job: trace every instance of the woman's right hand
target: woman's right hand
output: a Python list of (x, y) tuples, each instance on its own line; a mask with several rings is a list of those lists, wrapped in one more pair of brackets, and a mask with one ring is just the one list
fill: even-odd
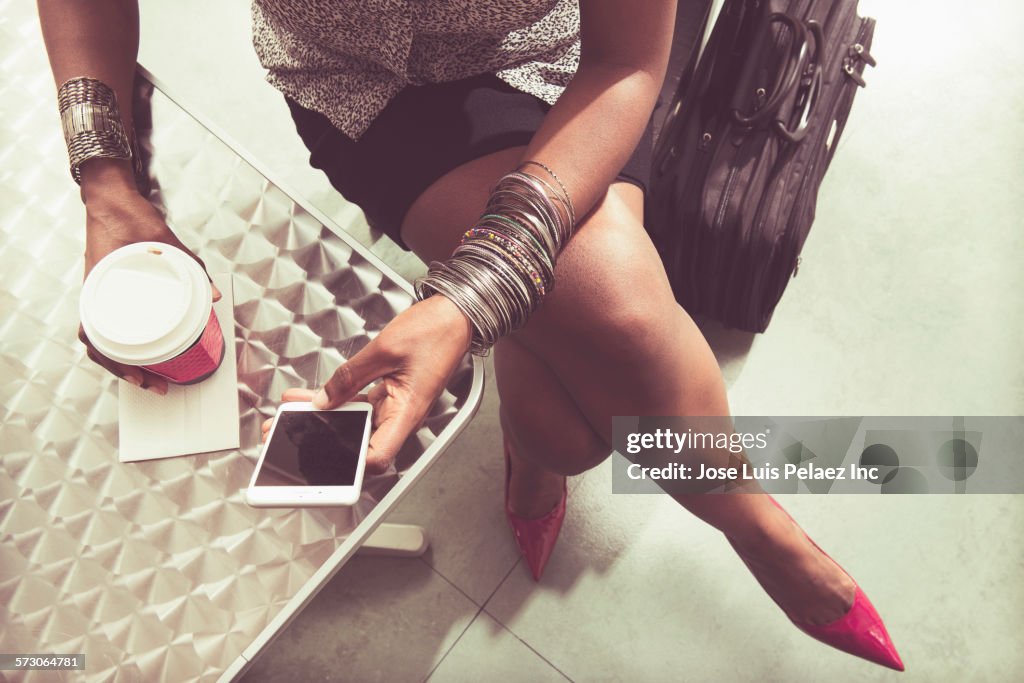
[[(363, 400), (373, 405), (373, 430), (367, 450), (366, 473), (381, 474), (390, 467), (407, 438), (420, 425), (469, 348), (473, 331), (469, 320), (451, 300), (440, 294), (418, 302), (395, 317), (364, 347), (339, 367), (318, 392), (297, 388), (285, 390), (281, 401), (311, 402), (317, 410), (332, 410), (351, 400)], [(381, 380), (363, 396), (356, 393), (377, 379)], [(262, 426), (264, 441), (272, 424), (269, 418)]]
[[(203, 262), (181, 243), (152, 204), (138, 193), (130, 176), (126, 181), (121, 161), (107, 164), (107, 160), (95, 159), (83, 167), (82, 194), (86, 208), (86, 243), (84, 276), (88, 275), (97, 262), (114, 250), (133, 243), (144, 241), (164, 242), (190, 254), (205, 268)], [(162, 395), (167, 393), (167, 380), (140, 367), (117, 363), (102, 355), (92, 346), (80, 324), (78, 335), (86, 347), (89, 358), (115, 375), (133, 384)], [(221, 295), (214, 285), (213, 300), (218, 301)]]

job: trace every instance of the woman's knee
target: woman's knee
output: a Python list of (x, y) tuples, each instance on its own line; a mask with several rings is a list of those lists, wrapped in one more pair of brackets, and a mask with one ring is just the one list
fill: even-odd
[(534, 464), (564, 476), (575, 476), (595, 467), (611, 454), (613, 449), (582, 423), (560, 424), (544, 411), (543, 396), (538, 396), (536, 401), (522, 403), (503, 401), (500, 409), (503, 431), (514, 447), (517, 456)]
[(499, 393), (501, 397), (500, 416), (504, 433), (513, 443), (517, 455), (547, 469), (569, 475), (581, 473), (602, 461), (610, 452), (610, 446), (594, 431), (574, 400), (551, 369), (536, 356), (512, 339), (500, 341), (495, 350), (494, 361)]
[(695, 324), (676, 302), (659, 256), (639, 220), (621, 202), (607, 202), (589, 218), (562, 255), (555, 289), (520, 334), (525, 345), (558, 371), (587, 414), (642, 414), (648, 410), (672, 410), (674, 414), (726, 410), (718, 364)]
[(605, 358), (623, 358), (633, 355), (654, 344), (664, 343), (666, 334), (679, 310), (659, 256), (642, 226), (624, 205), (605, 202), (587, 221), (564, 251), (559, 261), (554, 290), (523, 331), (537, 343), (582, 345), (587, 351)]

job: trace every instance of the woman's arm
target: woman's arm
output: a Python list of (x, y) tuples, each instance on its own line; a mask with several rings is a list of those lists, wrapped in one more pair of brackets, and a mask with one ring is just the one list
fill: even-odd
[[(587, 213), (603, 196), (632, 153), (647, 124), (662, 84), (669, 55), (675, 18), (675, 0), (581, 0), (582, 55), (577, 74), (547, 116), (525, 152), (523, 159), (541, 162), (558, 174), (580, 218)], [(375, 405), (375, 430), (369, 448), (367, 471), (380, 472), (392, 462), (401, 444), (423, 417), (467, 349), (472, 333), (468, 318), (445, 296), (430, 296), (399, 315), (373, 341), (338, 369), (317, 395), (305, 390), (289, 390), (284, 400), (313, 400), (318, 407), (327, 408), (342, 404), (375, 379), (384, 378), (369, 394), (368, 400)]]
[[(132, 121), (132, 94), (139, 39), (139, 16), (137, 0), (37, 0), (43, 36), (56, 86), (74, 77), (86, 76), (100, 80), (114, 91), (125, 130), (131, 139)], [(82, 194), (85, 202), (122, 198), (127, 194), (137, 194), (131, 162), (117, 159), (92, 159), (82, 164)]]
[[(72, 78), (89, 77), (101, 81), (114, 92), (124, 129), (131, 140), (133, 89), (139, 37), (138, 3), (134, 0), (37, 0), (41, 26), (56, 86)], [(131, 160), (92, 157), (80, 165), (82, 199), (86, 206), (85, 275), (105, 255), (122, 246), (141, 241), (162, 241), (191, 253), (175, 236), (156, 209), (138, 193)], [(90, 358), (116, 375), (157, 393), (166, 393), (167, 384), (163, 378), (137, 367), (118, 364), (98, 354), (91, 346), (80, 327), (79, 337), (86, 344)], [(214, 300), (221, 296), (214, 287)]]
[(576, 75), (545, 119), (525, 152), (523, 160), (538, 160), (552, 168), (564, 183), (579, 216), (585, 215), (603, 196), (634, 150), (649, 120), (662, 85), (670, 53), (676, 6), (676, 0), (581, 0), (581, 59)]

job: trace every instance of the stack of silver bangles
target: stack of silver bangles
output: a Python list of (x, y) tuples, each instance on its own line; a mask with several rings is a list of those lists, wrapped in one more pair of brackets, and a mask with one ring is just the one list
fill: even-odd
[[(522, 326), (554, 285), (554, 269), (557, 256), (571, 236), (576, 220), (575, 211), (565, 187), (552, 170), (540, 162), (527, 161), (517, 170), (502, 177), (495, 186), (483, 215), (475, 227), (465, 232), (459, 245), (447, 261), (430, 263), (428, 274), (415, 282), (417, 295), (420, 300), (439, 293), (450, 299), (470, 320), (474, 333), (470, 349), (475, 355), (486, 355), (497, 340)], [(530, 165), (541, 169), (552, 182), (525, 170)]]
[[(68, 150), (71, 174), (77, 183), (81, 183), (80, 165), (88, 160), (99, 157), (119, 159), (133, 159), (132, 148), (122, 122), (114, 91), (104, 83), (94, 78), (78, 77), (64, 82), (58, 89), (58, 102), (63, 131)], [(136, 173), (140, 170), (136, 162)]]

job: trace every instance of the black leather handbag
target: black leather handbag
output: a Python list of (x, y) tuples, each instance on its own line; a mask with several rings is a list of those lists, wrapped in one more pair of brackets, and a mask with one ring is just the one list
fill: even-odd
[(660, 253), (677, 299), (690, 313), (718, 319), (727, 326), (763, 333), (790, 278), (796, 274), (801, 250), (813, 222), (819, 185), (832, 158), (867, 66), (875, 63), (869, 52), (876, 21), (857, 15), (857, 0), (726, 0), (704, 51), (690, 76), (680, 81), (656, 147), (647, 214), (648, 230)]

